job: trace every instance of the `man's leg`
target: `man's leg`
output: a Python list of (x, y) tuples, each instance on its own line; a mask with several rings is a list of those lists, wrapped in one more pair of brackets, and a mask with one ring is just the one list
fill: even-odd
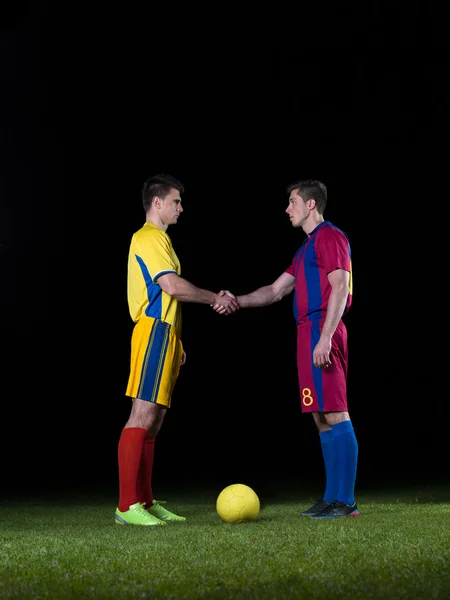
[(167, 410), (166, 406), (144, 401), (138, 399), (134, 401), (134, 406), (138, 407), (134, 414), (133, 412), (127, 424), (148, 425), (148, 432), (146, 429), (146, 435), (141, 447), (141, 453), (137, 476), (135, 480), (136, 500), (140, 505), (144, 506), (147, 512), (154, 517), (165, 522), (168, 521), (185, 521), (185, 517), (180, 516), (170, 511), (163, 506), (164, 501), (158, 501), (154, 498), (152, 480), (155, 444), (157, 435), (161, 429)]
[(326, 413), (326, 419), (331, 428), (336, 450), (336, 462), (338, 481), (338, 487), (335, 501), (318, 513), (311, 515), (314, 518), (333, 518), (343, 516), (356, 517), (359, 513), (355, 499), (355, 485), (357, 468), (358, 446), (355, 433), (348, 412)]
[(335, 440), (331, 429), (319, 433), (320, 438), (325, 469), (325, 478), (326, 484), (325, 491), (323, 495), (323, 500), (330, 503), (337, 497), (338, 483)]
[(116, 523), (121, 524), (146, 525), (159, 525), (164, 524), (157, 518), (148, 514), (143, 507), (138, 487), (139, 475), (144, 452), (145, 441), (149, 429), (153, 427), (155, 423), (162, 423), (166, 408), (153, 403), (135, 398), (130, 416), (120, 436), (118, 448), (119, 478), (119, 485), (120, 495), (115, 517)]
[(321, 499), (307, 510), (301, 513), (301, 516), (310, 516), (324, 509), (337, 498), (338, 486), (338, 480), (335, 441), (331, 428), (327, 423), (322, 413), (312, 413), (317, 428), (319, 433), (325, 469), (325, 490)]
[(147, 430), (143, 428), (128, 427), (123, 429), (119, 440), (118, 449), (119, 489), (119, 498), (118, 507), (121, 512), (127, 511), (131, 505), (135, 504), (139, 501), (138, 494), (137, 485), (144, 443), (145, 438), (147, 434)]
[(139, 501), (144, 502), (146, 507), (151, 506), (154, 498), (152, 487), (152, 477), (154, 458), (155, 440), (157, 436), (149, 434), (148, 432), (143, 445), (143, 450), (139, 470), (137, 488), (137, 492)]
[(137, 481), (137, 494), (139, 502), (144, 502), (147, 507), (151, 506), (154, 499), (152, 487), (152, 477), (154, 458), (154, 453), (157, 434), (159, 433), (167, 411), (166, 406), (151, 404), (156, 407), (153, 409), (149, 408), (152, 413), (152, 418), (143, 445)]
[(337, 466), (339, 478), (339, 486), (336, 498), (339, 501), (352, 506), (355, 501), (355, 485), (357, 469), (358, 449), (358, 444), (351, 420), (345, 420), (332, 426), (332, 432), (336, 446), (337, 454)]

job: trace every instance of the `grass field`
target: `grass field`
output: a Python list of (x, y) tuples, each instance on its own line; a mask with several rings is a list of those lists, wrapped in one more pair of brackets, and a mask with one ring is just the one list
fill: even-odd
[(222, 522), (215, 510), (216, 490), (172, 492), (158, 499), (167, 500), (167, 507), (187, 517), (187, 521), (156, 528), (120, 527), (114, 524), (115, 496), (107, 494), (93, 497), (71, 495), (59, 498), (42, 496), (32, 500), (2, 499), (0, 516), (0, 599), (128, 599), (267, 599), (388, 600), (399, 599), (448, 600), (450, 596), (450, 486), (416, 490), (367, 491), (358, 496), (359, 518), (321, 521), (297, 517), (300, 510), (309, 506), (316, 498), (297, 494), (261, 497), (261, 510), (256, 522), (233, 525)]

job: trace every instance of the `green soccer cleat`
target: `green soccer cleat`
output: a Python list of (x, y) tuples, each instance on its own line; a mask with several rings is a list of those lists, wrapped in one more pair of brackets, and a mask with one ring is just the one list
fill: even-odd
[(166, 503), (165, 501), (161, 501), (153, 500), (152, 504), (147, 510), (146, 508), (147, 513), (163, 521), (163, 522), (170, 521), (185, 521), (186, 519), (185, 517), (177, 515), (163, 507), (162, 504)]
[(167, 523), (161, 520), (154, 515), (150, 514), (142, 505), (141, 503), (135, 503), (129, 507), (129, 510), (122, 512), (117, 508), (115, 512), (115, 523), (119, 525), (156, 526), (163, 525), (167, 525)]

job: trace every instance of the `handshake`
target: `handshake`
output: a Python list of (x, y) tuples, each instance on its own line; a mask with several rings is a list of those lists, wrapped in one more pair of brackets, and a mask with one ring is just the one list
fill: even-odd
[(240, 307), (239, 303), (236, 297), (232, 293), (227, 290), (222, 290), (217, 294), (216, 303), (209, 305), (219, 314), (223, 314), (228, 315), (233, 313), (237, 311)]

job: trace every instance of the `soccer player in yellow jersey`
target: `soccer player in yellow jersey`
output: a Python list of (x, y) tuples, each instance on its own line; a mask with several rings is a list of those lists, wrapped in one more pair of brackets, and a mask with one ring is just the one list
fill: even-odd
[(184, 185), (173, 176), (161, 174), (149, 178), (143, 186), (142, 197), (146, 220), (143, 226), (133, 234), (129, 250), (127, 287), (129, 311), (134, 324), (131, 342), (131, 363), (126, 395), (132, 399), (131, 413), (121, 433), (118, 445), (119, 500), (115, 515), (115, 523), (123, 525), (166, 525), (168, 521), (185, 521), (184, 517), (175, 514), (164, 507), (164, 502), (155, 500), (152, 489), (152, 474), (155, 440), (171, 402), (171, 397), (180, 369), (186, 359), (181, 339), (181, 302), (191, 302), (224, 307), (220, 314), (232, 314), (239, 308), (237, 301), (229, 296), (223, 296), (197, 287), (181, 276), (180, 263), (167, 232), (169, 225), (176, 224), (183, 210), (181, 195), (184, 191)]

